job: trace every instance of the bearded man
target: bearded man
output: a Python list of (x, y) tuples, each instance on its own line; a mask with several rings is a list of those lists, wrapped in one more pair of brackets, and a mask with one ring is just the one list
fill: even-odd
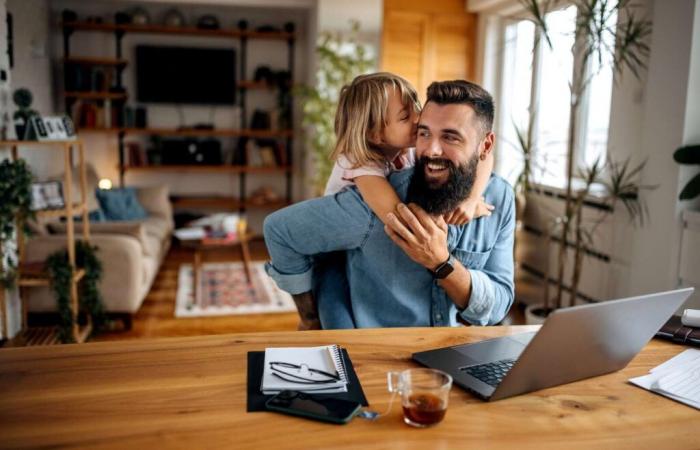
[(315, 313), (317, 303), (312, 293), (314, 256), (345, 249), (347, 285), (338, 285), (336, 295), (329, 295), (317, 304), (322, 328), (338, 328), (338, 310), (345, 310), (354, 327), (456, 326), (461, 324), (492, 325), (502, 321), (514, 301), (513, 248), (515, 224), (514, 197), (511, 185), (493, 174), (484, 193), (485, 201), (495, 206), (493, 213), (461, 226), (447, 225), (442, 216), (467, 198), (472, 188), (477, 166), (493, 148), (495, 138), (492, 130), (494, 107), (490, 94), (478, 85), (462, 80), (431, 83), (417, 128), (416, 167), (389, 175), (389, 180), (403, 202), (385, 219), (385, 227), (363, 200), (356, 188), (352, 187), (333, 195), (298, 203), (269, 215), (264, 222), (264, 234), (271, 260), (265, 267), (280, 288), (293, 295), (302, 315)]

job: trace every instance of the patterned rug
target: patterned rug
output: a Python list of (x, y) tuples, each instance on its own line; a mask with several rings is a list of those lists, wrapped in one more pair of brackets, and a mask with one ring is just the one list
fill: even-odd
[(289, 294), (279, 289), (274, 282), (265, 272), (263, 263), (252, 263), (250, 267), (252, 280), (252, 285), (247, 282), (242, 263), (206, 263), (202, 265), (200, 280), (200, 297), (196, 301), (193, 292), (192, 265), (186, 264), (180, 265), (175, 315), (180, 318), (228, 315), (291, 312), (296, 311), (293, 300)]

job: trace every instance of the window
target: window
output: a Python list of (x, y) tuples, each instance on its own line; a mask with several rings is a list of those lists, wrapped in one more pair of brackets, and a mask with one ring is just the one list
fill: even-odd
[[(501, 75), (500, 90), (497, 95), (499, 114), (497, 124), (497, 131), (500, 142), (497, 160), (497, 171), (511, 182), (515, 181), (522, 164), (522, 155), (515, 130), (516, 126), (523, 131), (527, 130), (529, 111), (533, 112), (534, 147), (536, 151), (533, 178), (538, 183), (561, 187), (565, 185), (571, 96), (570, 85), (575, 68), (574, 54), (575, 32), (577, 10), (575, 5), (548, 13), (545, 17), (551, 41), (551, 48), (543, 38), (537, 52), (533, 53), (535, 26), (527, 20), (506, 23), (502, 29), (503, 49), (501, 63)], [(596, 159), (606, 157), (613, 78), (611, 55), (605, 54), (603, 59), (591, 58), (587, 67), (583, 68), (590, 81), (581, 105), (577, 130), (578, 154), (573, 157), (575, 166), (591, 165)], [(614, 36), (606, 36), (610, 48), (614, 47)], [(611, 14), (610, 23), (616, 23), (617, 17)]]
[(556, 185), (561, 183), (566, 172), (566, 160), (571, 96), (569, 86), (573, 72), (573, 53), (576, 13), (576, 8), (572, 6), (566, 9), (549, 13), (545, 17), (551, 41), (551, 48), (543, 39), (540, 46), (539, 63), (534, 107), (536, 123), (535, 127), (536, 157), (544, 171), (534, 174), (537, 182)]
[(515, 129), (526, 130), (528, 125), (532, 86), (532, 53), (534, 42), (535, 25), (528, 21), (520, 21), (506, 25), (503, 60), (504, 74), (513, 74), (513, 76), (503, 76), (501, 88), (499, 111), (500, 151), (504, 153), (503, 158), (498, 158), (499, 164), (497, 170), (513, 184), (522, 167), (522, 154)]

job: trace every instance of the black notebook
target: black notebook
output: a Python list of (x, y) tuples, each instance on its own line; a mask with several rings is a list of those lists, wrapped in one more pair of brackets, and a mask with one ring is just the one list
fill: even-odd
[[(265, 351), (256, 351), (247, 353), (247, 359), (248, 364), (247, 371), (247, 412), (268, 411), (265, 405), (266, 401), (274, 395), (265, 395), (260, 391), (261, 381), (263, 375)], [(348, 380), (347, 388), (347, 392), (324, 394), (313, 394), (321, 398), (333, 398), (344, 399), (358, 402), (365, 406), (369, 405), (346, 349), (342, 349), (343, 363)]]

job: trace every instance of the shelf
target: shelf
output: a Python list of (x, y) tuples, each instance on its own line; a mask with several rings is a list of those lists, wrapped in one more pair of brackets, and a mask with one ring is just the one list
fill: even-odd
[[(20, 268), (19, 273), (18, 286), (22, 287), (26, 287), (49, 286), (50, 280), (48, 273), (44, 269), (43, 263), (35, 264), (37, 263), (31, 263), (27, 264), (23, 264)], [(84, 269), (78, 269), (73, 273), (74, 282), (79, 282), (84, 277), (85, 273)]]
[[(6, 343), (3, 347), (45, 346), (46, 345), (57, 345), (61, 344), (59, 337), (59, 330), (57, 326), (45, 326), (43, 327), (30, 327), (26, 328), (13, 338)], [(92, 326), (88, 324), (80, 327), (78, 331), (77, 342), (82, 343), (86, 342), (92, 331)]]
[(109, 66), (122, 67), (127, 65), (128, 61), (125, 59), (101, 58), (87, 57), (68, 57), (63, 60), (65, 64), (72, 64), (88, 66)]
[(146, 172), (159, 172), (163, 173), (172, 172), (201, 173), (250, 173), (254, 174), (258, 173), (262, 174), (277, 173), (286, 173), (291, 170), (291, 166), (277, 166), (261, 167), (233, 165), (161, 165), (159, 166), (125, 166), (123, 171)]
[(134, 135), (141, 134), (151, 135), (174, 136), (194, 137), (201, 136), (241, 137), (262, 138), (284, 138), (293, 136), (293, 130), (268, 130), (246, 129), (182, 129), (160, 128), (121, 128), (119, 130), (125, 133)]
[(98, 92), (100, 91), (87, 91), (83, 92), (79, 91), (68, 91), (64, 93), (64, 97), (69, 98), (87, 99), (116, 100), (123, 100), (127, 99), (127, 93)]
[(228, 38), (245, 38), (269, 40), (286, 40), (295, 39), (295, 34), (281, 31), (275, 32), (262, 32), (234, 29), (222, 29), (210, 30), (187, 26), (177, 27), (154, 24), (143, 25), (129, 24), (98, 23), (76, 22), (63, 22), (62, 27), (68, 29), (86, 31), (135, 33), (189, 35)]
[[(47, 218), (62, 217), (66, 217), (68, 214), (67, 208), (60, 208), (58, 209), (51, 209), (35, 211), (36, 217)], [(73, 216), (81, 214), (86, 207), (86, 203), (77, 203), (79, 204), (74, 204), (71, 212)]]
[(294, 133), (293, 130), (268, 130), (246, 129), (186, 129), (164, 128), (79, 128), (78, 133), (123, 133), (126, 135), (151, 135), (168, 136), (191, 137), (240, 137), (263, 138), (292, 138)]
[(215, 196), (207, 197), (187, 197), (171, 197), (171, 201), (174, 207), (185, 208), (220, 208), (236, 210), (242, 208), (279, 209), (292, 204), (284, 200), (280, 200), (272, 202), (266, 202), (262, 203), (256, 202), (252, 202), (249, 200), (242, 202), (238, 199), (233, 197), (219, 197)]
[(65, 144), (76, 145), (80, 143), (80, 140), (76, 138), (72, 140), (49, 140), (45, 141), (31, 140), (8, 140), (0, 141), (0, 147), (15, 146), (24, 146), (29, 147), (38, 145), (49, 146), (60, 146), (57, 144)]

